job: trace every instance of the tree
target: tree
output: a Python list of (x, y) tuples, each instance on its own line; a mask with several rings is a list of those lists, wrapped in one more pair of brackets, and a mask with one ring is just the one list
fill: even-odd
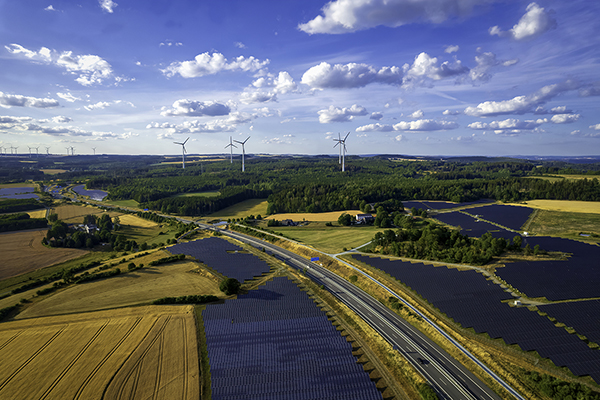
[(342, 213), (339, 217), (338, 220), (338, 222), (340, 225), (347, 226), (351, 225), (353, 219), (351, 215), (346, 213)]
[(520, 236), (515, 236), (513, 239), (512, 245), (513, 249), (517, 251), (521, 251), (522, 239), (522, 237)]
[(239, 281), (238, 281), (234, 278), (227, 278), (220, 283), (219, 289), (227, 295), (237, 294), (241, 285)]

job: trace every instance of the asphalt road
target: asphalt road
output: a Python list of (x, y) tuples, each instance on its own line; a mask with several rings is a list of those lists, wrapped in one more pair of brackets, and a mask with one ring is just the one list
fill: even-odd
[[(291, 266), (301, 270), (306, 270), (306, 274), (317, 283), (322, 285), (340, 300), (352, 309), (377, 331), (423, 375), (442, 399), (501, 399), (490, 388), (426, 336), (372, 297), (351, 283), (315, 263), (313, 263), (302, 257), (265, 241), (235, 232), (221, 231), (223, 233), (249, 244), (268, 249)], [(212, 229), (210, 225), (198, 224), (202, 227)]]

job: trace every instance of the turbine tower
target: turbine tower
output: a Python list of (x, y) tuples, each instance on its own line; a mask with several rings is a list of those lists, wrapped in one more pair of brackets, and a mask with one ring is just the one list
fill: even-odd
[(69, 154), (69, 152), (70, 148), (68, 147), (66, 147), (67, 153), (67, 157)]
[(234, 141), (242, 145), (242, 151), (243, 149), (242, 158), (242, 172), (246, 171), (245, 170), (245, 144), (248, 140), (250, 137), (250, 135), (247, 139), (242, 142), (235, 140)]
[(173, 143), (177, 144), (182, 145), (182, 168), (185, 169), (185, 152), (186, 154), (185, 143), (189, 140), (189, 136), (183, 143), (175, 142)]
[(74, 147), (72, 146), (70, 146), (71, 151), (71, 155), (74, 156)]
[(18, 147), (13, 147), (15, 151), (15, 153), (13, 154), (17, 155), (18, 153)]
[(34, 148), (36, 149), (36, 158), (40, 157), (39, 156), (39, 146)]
[(230, 147), (230, 163), (232, 163), (233, 155), (233, 147), (234, 147), (238, 148), (232, 142), (232, 138), (230, 135), (230, 142), (226, 147), (225, 145), (225, 149), (229, 147)]
[(31, 158), (31, 151), (33, 148), (34, 147), (29, 147), (28, 145), (29, 153), (29, 158)]
[(94, 147), (92, 148), (93, 152), (94, 157), (96, 153), (96, 147)]
[(50, 155), (49, 151), (50, 147), (45, 147), (46, 149), (47, 155)]
[(341, 171), (344, 172), (345, 170), (345, 162), (346, 144), (345, 144), (350, 132), (348, 132), (344, 139), (338, 138), (340, 139), (332, 139), (337, 142), (334, 146), (334, 148), (339, 145), (340, 146), (341, 160)]

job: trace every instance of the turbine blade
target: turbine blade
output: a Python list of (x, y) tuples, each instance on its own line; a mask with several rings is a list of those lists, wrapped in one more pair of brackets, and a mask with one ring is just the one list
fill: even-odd
[(189, 140), (189, 136), (183, 143), (184, 144)]
[(334, 148), (340, 144), (342, 142), (336, 142), (336, 144), (332, 147)]
[(350, 133), (351, 132), (348, 132), (344, 139), (344, 143), (345, 141), (348, 137)]

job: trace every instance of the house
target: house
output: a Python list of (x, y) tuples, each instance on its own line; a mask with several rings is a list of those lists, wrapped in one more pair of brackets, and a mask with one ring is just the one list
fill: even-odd
[(375, 218), (370, 214), (357, 214), (355, 218), (356, 218), (356, 223), (359, 224), (367, 224), (373, 222), (374, 222)]
[(285, 219), (281, 221), (281, 226), (297, 226), (297, 223), (290, 219)]

